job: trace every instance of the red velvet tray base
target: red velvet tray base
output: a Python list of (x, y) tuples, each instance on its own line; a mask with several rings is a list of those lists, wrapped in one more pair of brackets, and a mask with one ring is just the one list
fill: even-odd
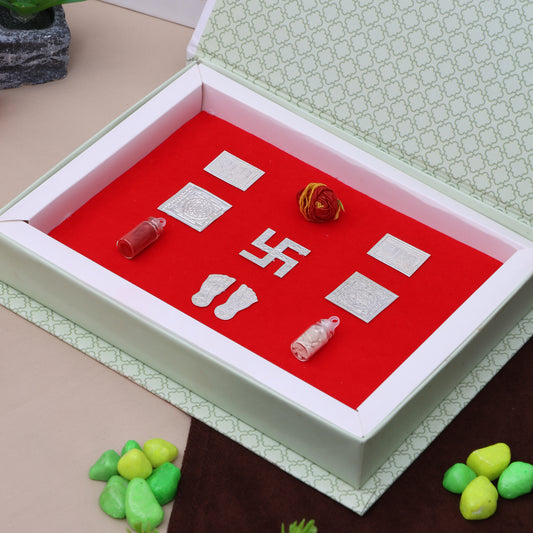
[[(49, 234), (54, 238), (343, 403), (356, 408), (501, 265), (499, 261), (387, 207), (262, 140), (203, 111), (165, 140), (160, 146), (91, 199)], [(398, 299), (367, 324), (324, 298), (357, 270), (398, 295)], [(190, 181), (230, 203), (233, 207), (201, 233), (156, 209)], [(310, 182), (322, 182), (334, 189), (346, 209), (337, 222), (313, 223), (305, 221), (297, 208), (296, 193)], [(286, 251), (300, 263), (281, 279), (273, 274), (281, 264), (276, 261), (263, 269), (238, 254), (244, 249), (261, 258), (265, 254), (250, 244), (269, 227), (277, 232), (268, 243), (273, 247), (286, 237), (312, 250), (306, 258)], [(408, 277), (366, 254), (387, 232), (432, 255), (413, 276)], [(202, 170), (225, 149), (266, 172), (263, 176), (244, 192)], [(315, 321), (336, 314), (342, 321), (331, 341), (308, 363), (300, 362), (290, 354), (289, 344)], [(160, 239), (132, 261), (121, 257), (115, 246), (116, 240), (149, 216), (163, 217), (168, 222)], [(243, 282), (255, 291), (260, 301), (226, 322), (215, 317), (213, 311)], [(190, 300), (210, 273), (228, 274), (238, 281), (207, 308), (196, 307)]]

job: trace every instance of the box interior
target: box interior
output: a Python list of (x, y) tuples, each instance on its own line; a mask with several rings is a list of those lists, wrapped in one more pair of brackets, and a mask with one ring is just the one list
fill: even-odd
[[(485, 281), (501, 266), (501, 262), (391, 209), (262, 140), (206, 112), (201, 112), (125, 173), (121, 175), (50, 232), (50, 236), (190, 316), (352, 408), (356, 408)], [(399, 298), (367, 324), (324, 298), (357, 270), (397, 294)], [(190, 181), (230, 203), (232, 208), (200, 233), (156, 208)], [(238, 254), (243, 248), (260, 257), (265, 254), (250, 244), (269, 227), (275, 230), (272, 247), (287, 237), (312, 251), (306, 258), (287, 251), (299, 264), (281, 279), (273, 274), (282, 264), (278, 259), (263, 269)], [(372, 258), (366, 252), (388, 232), (432, 255), (411, 278)], [(295, 195), (310, 182), (324, 183), (337, 192), (346, 209), (338, 221), (310, 223), (300, 215)], [(225, 149), (266, 172), (245, 192), (202, 170)], [(342, 321), (331, 341), (306, 364), (290, 355), (289, 344), (315, 321), (335, 315)], [(159, 240), (131, 261), (121, 256), (115, 246), (116, 240), (149, 216), (166, 218), (166, 226)], [(223, 303), (241, 282), (255, 290), (259, 301), (230, 320), (219, 320), (212, 310)], [(228, 274), (238, 282), (203, 309), (196, 306), (190, 300), (211, 273)]]

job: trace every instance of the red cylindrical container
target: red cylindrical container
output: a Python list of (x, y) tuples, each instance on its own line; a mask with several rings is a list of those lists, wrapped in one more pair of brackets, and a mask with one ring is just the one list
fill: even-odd
[(142, 222), (117, 241), (116, 245), (119, 252), (127, 259), (132, 259), (147, 247), (158, 239), (166, 223), (164, 218), (149, 217), (148, 219)]

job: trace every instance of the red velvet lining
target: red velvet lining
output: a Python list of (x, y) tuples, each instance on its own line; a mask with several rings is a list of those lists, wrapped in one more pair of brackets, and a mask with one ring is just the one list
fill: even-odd
[[(377, 202), (239, 128), (203, 112), (182, 127), (150, 154), (94, 197), (49, 234), (54, 238), (349, 406), (356, 407), (392, 373), (409, 355), (502, 264), (498, 261)], [(357, 270), (397, 294), (399, 298), (367, 325), (324, 298)], [(232, 208), (201, 233), (157, 210), (158, 206), (191, 181), (232, 204)], [(277, 232), (268, 243), (274, 246), (286, 237), (310, 249), (311, 253), (305, 257), (286, 251), (300, 263), (282, 279), (272, 275), (281, 264), (277, 261), (263, 269), (240, 256), (239, 252), (244, 249), (259, 257), (265, 254), (249, 244), (269, 227)], [(305, 221), (298, 211), (295, 193), (310, 182), (322, 182), (334, 189), (346, 209), (338, 221), (318, 224)], [(367, 255), (367, 251), (388, 232), (432, 255), (412, 277), (407, 277)], [(224, 149), (265, 171), (265, 175), (244, 192), (205, 172), (203, 168)], [(331, 341), (308, 363), (300, 363), (290, 354), (289, 344), (313, 322), (333, 315), (340, 316), (341, 323)], [(116, 240), (148, 216), (165, 217), (167, 224), (160, 239), (132, 261), (124, 258), (115, 249)], [(237, 283), (206, 308), (198, 308), (190, 302), (209, 273), (227, 274), (237, 278)], [(259, 301), (227, 322), (216, 318), (213, 312), (243, 282), (256, 291)]]

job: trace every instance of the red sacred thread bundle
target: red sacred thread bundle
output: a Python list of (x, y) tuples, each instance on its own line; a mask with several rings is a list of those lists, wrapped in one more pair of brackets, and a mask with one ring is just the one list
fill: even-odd
[(344, 208), (341, 202), (337, 197), (334, 191), (322, 183), (309, 183), (305, 188), (298, 192), (297, 197), (300, 211), (306, 220), (314, 222), (324, 222), (338, 219)]

